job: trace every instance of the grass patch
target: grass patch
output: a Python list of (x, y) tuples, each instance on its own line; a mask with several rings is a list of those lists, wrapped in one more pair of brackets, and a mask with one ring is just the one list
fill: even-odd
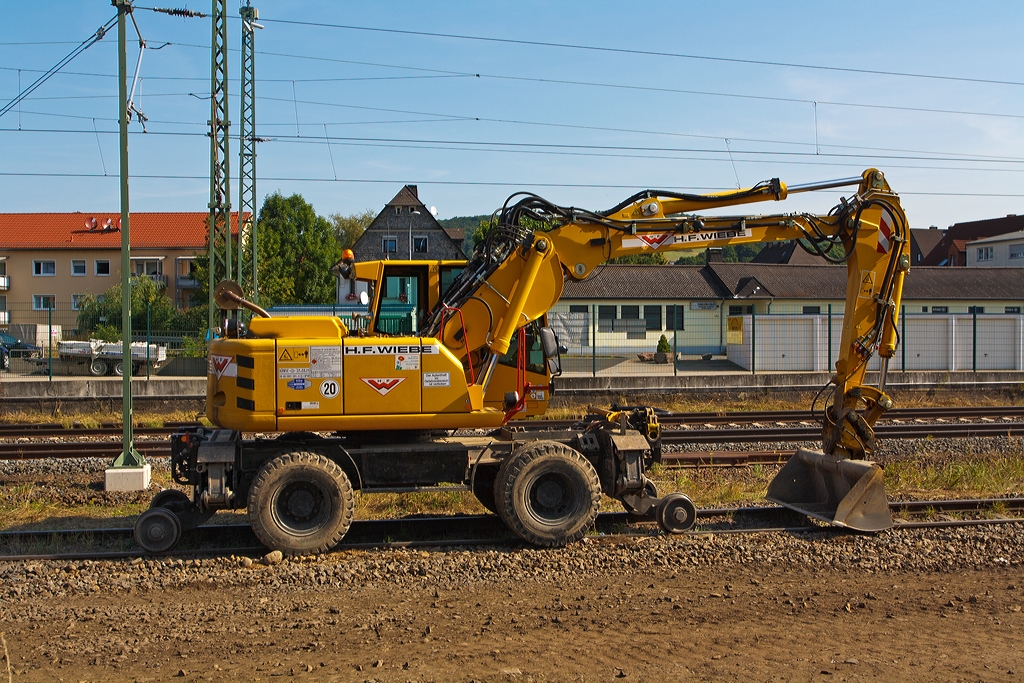
[(884, 470), (886, 491), (892, 496), (899, 495), (909, 497), (937, 492), (958, 497), (983, 497), (1018, 493), (1024, 490), (1024, 457), (1019, 453), (985, 453), (981, 454), (966, 454), (954, 460), (921, 455), (912, 459), (891, 462), (886, 465)]
[[(66, 428), (78, 427), (83, 428), (96, 428), (106, 424), (121, 424), (122, 412), (96, 412), (67, 414), (59, 413), (46, 413), (35, 411), (16, 411), (0, 413), (0, 424), (59, 424)], [(176, 411), (148, 412), (134, 411), (135, 425), (142, 427), (161, 427), (167, 422), (195, 422), (209, 426), (209, 421), (202, 415), (192, 411)]]

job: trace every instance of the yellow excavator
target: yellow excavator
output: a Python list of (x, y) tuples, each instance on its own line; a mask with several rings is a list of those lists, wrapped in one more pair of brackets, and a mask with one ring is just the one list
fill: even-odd
[[(799, 451), (769, 485), (768, 499), (828, 522), (867, 531), (891, 527), (880, 468), (869, 460), (876, 448), (872, 425), (893, 403), (884, 390), (887, 362), (897, 347), (897, 320), (904, 278), (909, 269), (909, 229), (898, 199), (879, 170), (867, 169), (862, 176), (788, 187), (776, 178), (745, 189), (706, 195), (647, 190), (601, 212), (558, 206), (528, 192), (510, 196), (469, 262), (355, 262), (349, 253), (337, 270), (347, 280), (370, 282), (369, 315), (350, 329), (338, 317), (273, 317), (243, 298), (237, 284), (226, 282), (217, 287), (217, 303), (228, 313), (244, 306), (255, 314), (246, 327), (231, 313), (209, 351), (207, 417), (217, 428), (189, 428), (172, 436), (172, 475), (193, 494), (170, 491), (159, 493), (134, 527), (136, 540), (148, 551), (164, 551), (218, 509), (246, 509), (255, 534), (268, 547), (292, 554), (323, 552), (340, 542), (352, 521), (355, 490), (361, 493), (469, 489), (523, 540), (540, 546), (560, 546), (580, 539), (594, 524), (602, 494), (618, 500), (633, 514), (653, 516), (667, 533), (692, 529), (697, 511), (688, 497), (676, 492), (661, 497), (646, 472), (660, 454), (660, 426), (652, 408), (608, 411), (566, 430), (509, 428), (512, 416), (543, 412), (561, 365), (559, 340), (543, 322), (568, 278), (585, 279), (611, 257), (791, 239), (827, 260), (847, 264), (848, 285), (840, 351), (823, 420), (823, 452)], [(789, 194), (857, 186), (826, 214), (705, 215), (711, 209), (786, 199)], [(416, 277), (418, 305), (402, 329), (383, 321), (388, 276)], [(865, 386), (866, 367), (875, 352), (882, 360), (879, 386)]]

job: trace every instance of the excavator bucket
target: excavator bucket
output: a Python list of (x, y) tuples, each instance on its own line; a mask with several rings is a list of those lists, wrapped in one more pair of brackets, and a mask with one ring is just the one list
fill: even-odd
[(883, 484), (883, 471), (876, 463), (860, 460), (840, 459), (818, 452), (798, 450), (769, 485), (767, 499), (804, 514), (836, 525), (862, 531), (879, 531), (891, 528), (893, 524)]

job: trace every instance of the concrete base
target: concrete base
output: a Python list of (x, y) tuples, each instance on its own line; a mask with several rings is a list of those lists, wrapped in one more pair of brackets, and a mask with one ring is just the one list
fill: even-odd
[(139, 491), (148, 489), (151, 479), (151, 464), (146, 464), (141, 467), (130, 467), (108, 468), (105, 472), (105, 491)]

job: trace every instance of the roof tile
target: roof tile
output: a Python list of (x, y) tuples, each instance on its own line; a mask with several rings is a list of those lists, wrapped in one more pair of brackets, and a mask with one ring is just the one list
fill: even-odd
[[(121, 249), (120, 213), (75, 213), (16, 213), (0, 214), (0, 249), (15, 250), (40, 249)], [(168, 248), (203, 249), (207, 243), (209, 213), (204, 212), (153, 212), (130, 214), (131, 246), (135, 248)], [(238, 235), (238, 212), (231, 212), (232, 234)], [(94, 218), (96, 228), (92, 228)]]

